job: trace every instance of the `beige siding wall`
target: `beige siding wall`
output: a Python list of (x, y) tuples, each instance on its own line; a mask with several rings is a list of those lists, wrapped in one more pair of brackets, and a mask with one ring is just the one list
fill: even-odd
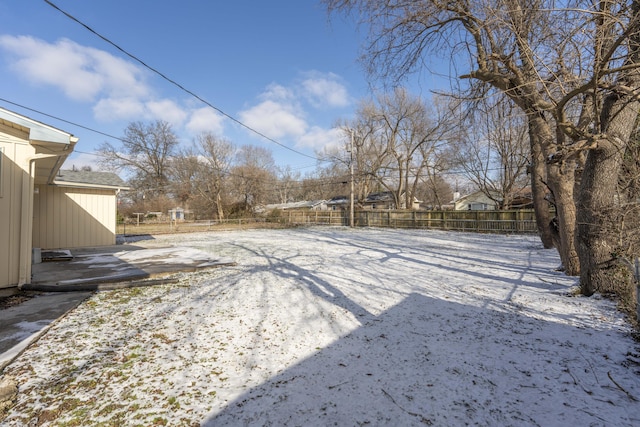
[(463, 198), (455, 202), (455, 210), (468, 210), (470, 204), (487, 204), (487, 210), (494, 210), (496, 202), (491, 199), (482, 193), (478, 193)]
[(40, 185), (36, 187), (38, 192), (34, 196), (33, 246), (44, 249), (71, 248), (111, 245), (115, 244), (116, 210), (116, 199), (114, 190), (79, 189)]
[(34, 150), (23, 137), (19, 131), (9, 128), (0, 125), (0, 204), (0, 219), (2, 223), (0, 230), (0, 288), (16, 286), (19, 280), (20, 235), (22, 218), (22, 193), (24, 180), (28, 179), (28, 167), (27, 158), (33, 154)]

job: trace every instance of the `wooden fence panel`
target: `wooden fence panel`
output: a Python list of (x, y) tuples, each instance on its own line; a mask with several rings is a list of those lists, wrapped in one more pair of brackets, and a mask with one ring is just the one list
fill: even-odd
[[(363, 227), (417, 228), (488, 233), (516, 233), (537, 234), (534, 210), (502, 211), (417, 211), (395, 210), (359, 210), (354, 213), (355, 226)], [(334, 211), (288, 210), (283, 216), (290, 225), (324, 225), (345, 226), (349, 225), (349, 211)]]

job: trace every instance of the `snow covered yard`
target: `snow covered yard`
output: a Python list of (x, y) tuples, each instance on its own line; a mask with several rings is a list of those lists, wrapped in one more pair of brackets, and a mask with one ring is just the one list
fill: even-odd
[(158, 245), (188, 245), (236, 261), (238, 266), (185, 275), (179, 284), (98, 293), (58, 323), (47, 334), (4, 371), (19, 380), (19, 401), (1, 425), (157, 425), (184, 426), (201, 425), (437, 425), (640, 426), (640, 367), (637, 363), (638, 346), (614, 304), (604, 298), (572, 296), (576, 280), (554, 271), (559, 262), (555, 251), (544, 250), (536, 237), (483, 235), (434, 231), (327, 228), (291, 230), (262, 230), (157, 236)]

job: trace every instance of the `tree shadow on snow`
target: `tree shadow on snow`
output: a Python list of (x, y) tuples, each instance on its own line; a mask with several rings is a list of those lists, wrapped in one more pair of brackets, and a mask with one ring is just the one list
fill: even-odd
[(631, 394), (640, 397), (640, 385), (628, 369), (613, 360), (626, 352), (626, 340), (620, 340), (620, 349), (597, 345), (597, 335), (606, 333), (526, 317), (513, 313), (485, 309), (432, 298), (414, 293), (378, 316), (368, 317), (362, 326), (310, 357), (279, 373), (266, 382), (248, 391), (203, 422), (204, 426), (233, 425), (463, 425), (467, 423), (482, 425), (630, 425), (640, 423), (640, 403), (632, 400), (608, 378), (616, 378), (619, 385)]
[[(396, 263), (406, 263), (402, 266), (414, 264), (418, 269), (445, 268), (453, 274), (459, 273), (472, 278), (518, 286), (524, 286), (549, 290), (563, 290), (567, 287), (561, 284), (536, 280), (523, 280), (522, 273), (549, 276), (550, 270), (532, 265), (531, 255), (541, 248), (524, 246), (522, 241), (514, 240), (510, 246), (498, 248), (487, 244), (486, 234), (478, 236), (467, 233), (456, 233), (459, 239), (468, 245), (460, 247), (451, 247), (451, 240), (444, 240), (435, 233), (423, 233), (431, 245), (415, 246), (407, 246), (406, 233), (385, 230), (384, 236), (393, 236), (393, 238), (380, 241), (380, 236), (373, 231), (348, 234), (338, 238), (335, 234), (325, 236), (322, 230), (312, 230), (311, 232), (317, 233), (325, 242), (377, 253), (378, 257), (374, 263), (381, 265)], [(527, 265), (516, 265), (509, 258), (510, 251), (527, 251), (529, 256)], [(503, 252), (504, 256), (500, 262), (494, 257), (486, 258), (486, 254), (497, 250)], [(507, 274), (492, 274), (492, 270), (499, 270), (513, 273), (513, 278)], [(564, 275), (557, 272), (550, 272), (557, 278), (567, 279)]]

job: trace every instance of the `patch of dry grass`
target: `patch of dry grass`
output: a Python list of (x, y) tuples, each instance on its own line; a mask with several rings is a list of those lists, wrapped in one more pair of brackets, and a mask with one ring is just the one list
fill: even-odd
[(236, 220), (226, 220), (222, 222), (212, 221), (206, 221), (190, 222), (186, 221), (174, 223), (162, 222), (131, 224), (117, 224), (117, 234), (125, 234), (129, 236), (133, 235), (158, 234), (188, 233), (208, 231), (222, 231), (252, 229), (278, 229), (287, 228), (288, 226), (284, 224), (273, 222), (258, 221), (250, 219), (240, 219)]

